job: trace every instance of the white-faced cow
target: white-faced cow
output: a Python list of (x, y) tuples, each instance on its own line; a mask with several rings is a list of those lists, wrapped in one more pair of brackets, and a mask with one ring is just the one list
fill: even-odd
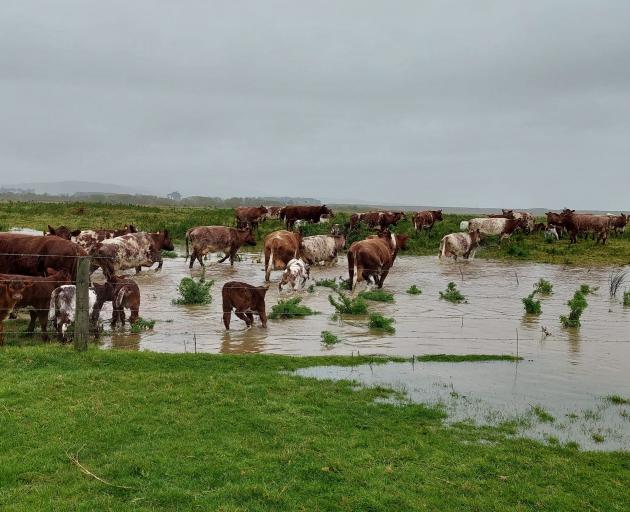
[(481, 239), (481, 235), (478, 229), (468, 233), (452, 233), (447, 235), (442, 238), (439, 251), (439, 259), (446, 257), (451, 257), (456, 261), (458, 257), (462, 257), (465, 259), (473, 259), (477, 248), (479, 245)]
[(302, 288), (307, 280), (310, 279), (310, 267), (300, 258), (290, 260), (287, 264), (281, 280), (278, 286), (278, 290), (282, 292), (282, 287), (287, 284), (291, 285), (293, 290), (295, 291)]
[(189, 256), (189, 246), (193, 249), (190, 258), (189, 268), (193, 267), (195, 259), (204, 267), (203, 258), (209, 253), (224, 252), (224, 257), (218, 261), (221, 263), (229, 258), (231, 266), (233, 265), (238, 251), (242, 245), (256, 246), (256, 241), (253, 232), (249, 229), (239, 229), (222, 226), (200, 226), (187, 230), (186, 235), (186, 260)]
[(284, 230), (280, 230), (271, 233), (265, 237), (264, 242), (265, 272), (265, 281), (270, 281), (270, 274), (272, 270), (284, 270), (288, 262), (295, 258), (299, 258), (301, 253), (301, 244), (302, 238), (299, 233)]

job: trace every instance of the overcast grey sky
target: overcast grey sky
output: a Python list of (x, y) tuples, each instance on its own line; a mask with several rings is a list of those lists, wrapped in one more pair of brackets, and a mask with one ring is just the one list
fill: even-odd
[(178, 189), (184, 195), (291, 195), (411, 204), (483, 207), (572, 207), (615, 210), (630, 209), (630, 1), (381, 1), (174, 1), (2, 0), (0, 9), (0, 174), (2, 183), (67, 180), (85, 180), (123, 184), (162, 194)]

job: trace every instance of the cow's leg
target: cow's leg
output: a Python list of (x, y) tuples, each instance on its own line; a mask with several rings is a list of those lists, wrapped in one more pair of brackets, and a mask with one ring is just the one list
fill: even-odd
[[(203, 257), (201, 253), (198, 253), (197, 256), (197, 260), (200, 264), (201, 266), (205, 268), (205, 265)], [(207, 260), (207, 255), (206, 258)]]
[(34, 310), (30, 310), (29, 312), (30, 316), (30, 321), (28, 326), (26, 330), (27, 333), (31, 334), (34, 332), (35, 328), (36, 321), (38, 316), (38, 311)]
[(249, 312), (245, 314), (249, 320), (249, 324), (247, 324), (251, 327), (252, 325), (253, 327), (254, 321), (253, 313)]
[(269, 282), (270, 280), (271, 265), (273, 265), (273, 261), (270, 261), (271, 257), (271, 251), (269, 251), (265, 250), (265, 282)]
[(48, 316), (48, 311), (38, 311), (37, 314), (39, 320), (40, 326), (42, 333), (42, 340), (45, 341), (49, 341), (49, 336), (47, 332)]
[(141, 266), (137, 266), (136, 268), (135, 266), (135, 270), (136, 274), (139, 274), (141, 272), (142, 268)]
[(258, 312), (261, 322), (263, 328), (266, 328), (267, 326), (267, 316), (265, 311), (264, 309), (260, 311), (258, 311)]
[(197, 253), (196, 249), (193, 248), (192, 255), (191, 253), (189, 264), (189, 269), (192, 269), (193, 267), (194, 262), (197, 258)]
[(249, 323), (249, 320), (245, 313), (239, 311), (235, 311), (235, 314), (246, 323), (247, 328), (251, 327)]
[(388, 269), (384, 269), (381, 273), (380, 278), (378, 285), (378, 287), (380, 290), (383, 286), (385, 280), (389, 272), (389, 268), (386, 268)]
[(226, 330), (229, 330), (230, 328), (231, 313), (231, 309), (226, 311), (224, 309), (223, 316), (223, 322)]
[(155, 272), (160, 272), (163, 266), (163, 260), (161, 256), (161, 254), (158, 260), (158, 266), (155, 270)]

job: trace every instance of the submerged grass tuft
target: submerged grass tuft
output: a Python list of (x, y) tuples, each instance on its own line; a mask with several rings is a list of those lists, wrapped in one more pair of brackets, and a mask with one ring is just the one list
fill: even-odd
[(560, 321), (565, 328), (576, 327), (580, 327), (581, 323), (580, 320), (581, 316), (588, 305), (583, 290), (586, 285), (583, 285), (580, 289), (576, 291), (573, 298), (567, 302), (570, 309), (570, 312), (568, 316), (564, 315), (560, 316)]
[(630, 291), (625, 291), (623, 295), (623, 305), (626, 307), (630, 307)]
[(414, 295), (418, 295), (422, 293), (422, 290), (419, 288), (414, 284), (406, 291), (409, 294)]
[(178, 256), (177, 252), (176, 251), (172, 251), (162, 250), (161, 253), (162, 258), (177, 258)]
[(547, 295), (551, 294), (553, 290), (553, 286), (551, 282), (542, 278), (534, 284), (534, 292), (543, 295)]
[(541, 301), (535, 299), (535, 291), (528, 296), (522, 299), (527, 314), (538, 315), (542, 313)]
[(321, 334), (321, 339), (323, 343), (327, 345), (331, 345), (336, 344), (340, 342), (340, 339), (330, 331), (322, 331)]
[(148, 330), (152, 330), (155, 324), (155, 320), (149, 320), (139, 317), (131, 326), (131, 332), (135, 334)]
[(394, 333), (395, 329), (392, 324), (396, 321), (392, 318), (388, 318), (378, 313), (370, 314), (368, 325), (370, 329), (381, 330), (390, 333)]
[(389, 303), (394, 302), (394, 297), (392, 293), (386, 292), (382, 290), (367, 290), (359, 293), (359, 297), (363, 298), (367, 300), (383, 302), (387, 302)]
[(188, 277), (183, 278), (180, 282), (178, 289), (180, 296), (179, 298), (172, 300), (173, 304), (182, 305), (203, 305), (211, 303), (212, 299), (211, 294), (211, 288), (214, 284), (214, 280), (208, 281), (205, 280), (205, 273), (198, 280)]
[(303, 317), (313, 315), (318, 313), (308, 307), (301, 304), (302, 298), (300, 297), (296, 297), (289, 299), (281, 300), (273, 306), (270, 314), (268, 315), (270, 319), (282, 319)]
[(630, 405), (630, 398), (625, 398), (619, 395), (613, 394), (615, 395), (610, 395), (606, 397), (606, 400), (615, 405)]
[(315, 281), (315, 285), (318, 286), (330, 288), (336, 291), (339, 286), (336, 280), (337, 279), (324, 278), (326, 279), (322, 279)]
[(330, 303), (335, 309), (337, 314), (342, 315), (362, 315), (367, 314), (368, 310), (367, 304), (364, 299), (360, 296), (352, 298), (338, 291), (338, 301), (330, 294), (328, 298)]
[(536, 406), (532, 406), (532, 411), (535, 416), (542, 422), (546, 423), (550, 423), (555, 421), (555, 419), (552, 415), (539, 405), (534, 405)]
[(449, 282), (445, 291), (440, 293), (440, 298), (448, 301), (454, 303), (461, 303), (466, 301), (465, 297), (457, 288), (456, 284), (453, 282)]

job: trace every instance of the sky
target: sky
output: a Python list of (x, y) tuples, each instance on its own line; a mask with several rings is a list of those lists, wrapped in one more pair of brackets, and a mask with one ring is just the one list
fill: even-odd
[(31, 0), (0, 1), (0, 184), (72, 180), (112, 183), (161, 195), (176, 190), (184, 195), (229, 196), (296, 196), (347, 201), (413, 205), (630, 210), (630, 2), (597, 0), (471, 1), (255, 1), (89, 0), (42, 2)]

